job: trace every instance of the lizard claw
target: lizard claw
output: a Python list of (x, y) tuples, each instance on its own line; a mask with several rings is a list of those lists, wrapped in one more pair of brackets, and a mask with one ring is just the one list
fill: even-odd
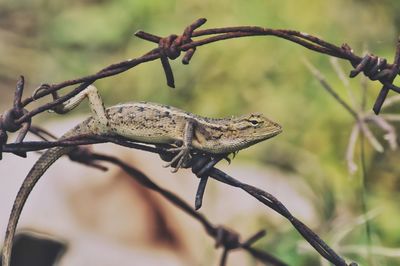
[(171, 148), (166, 151), (171, 152), (179, 152), (170, 162), (162, 166), (165, 167), (169, 167), (175, 164), (176, 162), (176, 164), (175, 168), (171, 170), (172, 173), (176, 173), (179, 169), (185, 165), (187, 161), (191, 159), (190, 153), (191, 149), (190, 147), (183, 145), (183, 146), (176, 148)]
[(228, 154), (227, 156), (222, 159), (225, 159), (228, 163), (229, 166), (232, 160), (231, 157), (230, 159)]
[[(225, 159), (228, 163), (229, 165), (231, 162), (235, 157), (238, 152), (239, 151), (236, 151), (231, 153), (229, 154), (228, 154), (224, 157), (222, 158)], [(232, 158), (228, 157), (231, 155), (232, 155)]]

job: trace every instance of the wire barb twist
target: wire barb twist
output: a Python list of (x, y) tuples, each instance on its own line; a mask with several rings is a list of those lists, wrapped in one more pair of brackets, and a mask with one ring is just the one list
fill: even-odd
[[(18, 123), (17, 120), (29, 112), (23, 107), (22, 101), (22, 97), (24, 88), (25, 81), (23, 76), (21, 76), (17, 83), (15, 92), (14, 96), (13, 107), (6, 111), (0, 115), (0, 161), (2, 158), (2, 154), (4, 146), (7, 142), (8, 138), (8, 132), (13, 132), (20, 131), (16, 139), (15, 143), (21, 143), (24, 139), (31, 125), (31, 118), (22, 123)], [(14, 154), (22, 157), (26, 157), (26, 152), (16, 151), (15, 150)]]
[(167, 85), (175, 89), (175, 83), (172, 69), (170, 65), (169, 60), (174, 60), (180, 56), (181, 51), (186, 51), (185, 55), (182, 60), (182, 64), (188, 65), (196, 50), (196, 47), (191, 47), (186, 49), (182, 48), (183, 45), (193, 43), (192, 36), (194, 30), (198, 28), (204, 24), (207, 20), (203, 18), (198, 19), (187, 27), (185, 29), (182, 35), (178, 36), (179, 35), (172, 34), (164, 38), (141, 31), (136, 32), (135, 35), (140, 38), (151, 42), (158, 43), (158, 50), (160, 54), (160, 59), (163, 67), (167, 82)]
[[(112, 139), (103, 137), (66, 140), (34, 142), (24, 142), (25, 134), (30, 131), (44, 140), (50, 135), (45, 131), (32, 126), (31, 121), (32, 117), (51, 109), (75, 96), (96, 80), (116, 75), (126, 71), (143, 63), (160, 59), (164, 70), (168, 86), (175, 87), (175, 81), (169, 61), (179, 57), (182, 52), (186, 52), (181, 63), (188, 64), (192, 58), (197, 47), (219, 41), (243, 37), (258, 36), (275, 36), (298, 44), (310, 50), (349, 61), (355, 69), (350, 73), (350, 77), (356, 77), (361, 72), (372, 80), (377, 80), (383, 85), (373, 108), (375, 113), (379, 113), (390, 89), (400, 93), (400, 88), (393, 84), (394, 78), (399, 74), (400, 62), (400, 39), (397, 44), (395, 59), (392, 65), (385, 60), (371, 54), (362, 58), (355, 54), (348, 44), (337, 46), (312, 35), (292, 30), (283, 30), (249, 26), (215, 28), (202, 30), (196, 30), (205, 23), (206, 19), (201, 18), (186, 27), (181, 35), (170, 35), (164, 38), (141, 31), (134, 33), (138, 37), (157, 44), (158, 47), (139, 57), (112, 64), (94, 74), (66, 81), (56, 84), (43, 84), (32, 96), (22, 100), (22, 95), (24, 87), (24, 78), (21, 76), (17, 84), (12, 108), (0, 115), (0, 160), (3, 152), (10, 152), (23, 157), (26, 152), (57, 146), (73, 146), (105, 142), (112, 142), (116, 144), (158, 153), (166, 153), (163, 149), (146, 146), (120, 139)], [(325, 258), (336, 265), (347, 265), (345, 261), (339, 256), (310, 229), (294, 217), (285, 206), (272, 195), (258, 188), (242, 183), (212, 166), (203, 170), (195, 171), (201, 180), (196, 198), (196, 207), (201, 205), (203, 195), (208, 176), (232, 186), (240, 188), (290, 221), (303, 237)], [(70, 92), (48, 103), (42, 105), (30, 111), (25, 110), (26, 106), (38, 99), (49, 95), (69, 86), (77, 86)], [(87, 150), (71, 156), (75, 160), (104, 170), (87, 158), (94, 154)], [(203, 216), (195, 216), (195, 211), (182, 204), (177, 204), (204, 224), (208, 232), (216, 233), (216, 229), (205, 223)], [(15, 143), (7, 143), (8, 137), (7, 133), (20, 131)], [(248, 251), (254, 256), (269, 257), (243, 244), (242, 247)], [(230, 247), (236, 247), (239, 243), (235, 240), (225, 242)], [(110, 160), (127, 170), (127, 166), (114, 160), (102, 158), (106, 161)], [(176, 196), (159, 189), (172, 200), (176, 200)], [(226, 260), (229, 249), (225, 248), (221, 263)], [(156, 185), (148, 180), (144, 183), (155, 189)], [(233, 235), (226, 233), (226, 237), (234, 239)], [(204, 36), (210, 36), (197, 40), (192, 39)], [(273, 265), (286, 265), (282, 262)]]
[[(91, 75), (66, 81), (56, 84), (46, 84), (46, 90), (38, 90), (32, 96), (21, 101), (22, 108), (38, 99), (69, 86), (79, 85), (70, 92), (64, 95), (58, 99), (38, 107), (30, 111), (15, 119), (15, 125), (19, 126), (28, 121), (34, 116), (45, 111), (53, 108), (57, 105), (68, 100), (80, 92), (96, 80), (119, 74), (128, 70), (140, 64), (160, 59), (162, 62), (168, 85), (174, 88), (175, 84), (173, 74), (168, 60), (176, 57), (182, 51), (186, 52), (181, 62), (188, 65), (197, 47), (219, 41), (237, 38), (255, 36), (273, 36), (293, 42), (313, 51), (335, 57), (347, 60), (356, 68), (363, 59), (355, 54), (349, 45), (336, 46), (310, 34), (292, 30), (271, 29), (267, 28), (251, 26), (228, 27), (216, 28), (201, 30), (196, 30), (207, 21), (202, 17), (186, 27), (181, 36), (174, 37), (168, 36), (161, 42), (161, 37), (141, 31), (135, 33), (136, 36), (145, 40), (158, 44), (158, 48), (154, 49), (139, 57), (122, 61), (108, 66), (96, 73)], [(382, 69), (384, 64), (383, 63), (378, 71), (382, 76), (374, 76), (382, 79), (378, 79), (384, 86), (381, 91), (375, 104), (374, 110), (378, 112), (389, 90), (399, 91), (400, 89), (394, 85), (387, 70), (393, 69), (393, 80), (395, 75), (399, 73), (400, 43), (398, 42), (396, 51), (395, 64), (386, 64), (386, 69)], [(5, 132), (0, 132), (0, 140), (5, 144), (3, 136)], [(212, 35), (197, 41), (192, 38)]]
[[(350, 72), (349, 76), (352, 78), (356, 77), (361, 72), (372, 81), (378, 80), (383, 85), (375, 101), (373, 108), (372, 108), (375, 114), (379, 114), (381, 110), (383, 104), (388, 94), (389, 90), (392, 90), (400, 94), (400, 88), (393, 84), (395, 77), (400, 74), (399, 69), (400, 61), (400, 41), (398, 41), (395, 58), (393, 64), (388, 64), (386, 59), (370, 54), (365, 55), (361, 60), (356, 60), (350, 61), (355, 69)], [(346, 44), (342, 45), (342, 47), (347, 53), (352, 54), (353, 52), (351, 48)]]

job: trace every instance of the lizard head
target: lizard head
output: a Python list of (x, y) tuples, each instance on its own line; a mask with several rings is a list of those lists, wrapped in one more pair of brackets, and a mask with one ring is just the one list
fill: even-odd
[(253, 114), (244, 115), (240, 117), (234, 119), (229, 127), (235, 137), (237, 141), (236, 146), (237, 149), (242, 149), (250, 146), (261, 141), (265, 140), (277, 135), (282, 132), (282, 127), (277, 123), (272, 121), (261, 114), (257, 113), (251, 113)]
[(235, 117), (218, 119), (205, 119), (200, 123), (195, 126), (193, 142), (192, 143), (194, 147), (207, 152), (214, 153), (228, 153), (235, 152), (277, 135), (282, 132), (282, 127), (278, 124), (270, 120), (261, 114), (254, 113), (252, 114), (244, 115), (239, 117)]

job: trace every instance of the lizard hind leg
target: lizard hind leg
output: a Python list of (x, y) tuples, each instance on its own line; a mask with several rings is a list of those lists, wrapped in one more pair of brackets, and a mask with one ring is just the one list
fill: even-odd
[[(102, 126), (107, 127), (108, 119), (103, 102), (96, 87), (90, 84), (88, 87), (67, 101), (53, 108), (53, 111), (59, 114), (64, 114), (72, 110), (78, 106), (85, 98), (88, 98), (90, 108), (93, 116)], [(54, 100), (58, 98), (58, 96), (56, 92), (52, 94)]]

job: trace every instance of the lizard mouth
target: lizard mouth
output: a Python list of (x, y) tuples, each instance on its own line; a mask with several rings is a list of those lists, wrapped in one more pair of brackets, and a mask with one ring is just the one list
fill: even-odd
[[(249, 141), (245, 146), (247, 147), (251, 146), (255, 144), (271, 138), (275, 136), (280, 134), (283, 131), (281, 126), (279, 124), (273, 123), (275, 124), (271, 127), (269, 127), (264, 131), (266, 132), (261, 133), (257, 136), (253, 136), (253, 137), (252, 141)], [(246, 147), (242, 147), (244, 148)]]
[(266, 129), (267, 133), (266, 135), (265, 133), (265, 138), (270, 138), (275, 136), (279, 134), (283, 131), (282, 126), (275, 122), (272, 122), (271, 120), (272, 125), (273, 126), (271, 126)]
[(281, 133), (282, 133), (283, 129), (282, 131), (282, 127), (280, 127), (276, 129), (276, 130), (272, 132), (267, 136), (270, 137), (268, 138), (273, 137)]

